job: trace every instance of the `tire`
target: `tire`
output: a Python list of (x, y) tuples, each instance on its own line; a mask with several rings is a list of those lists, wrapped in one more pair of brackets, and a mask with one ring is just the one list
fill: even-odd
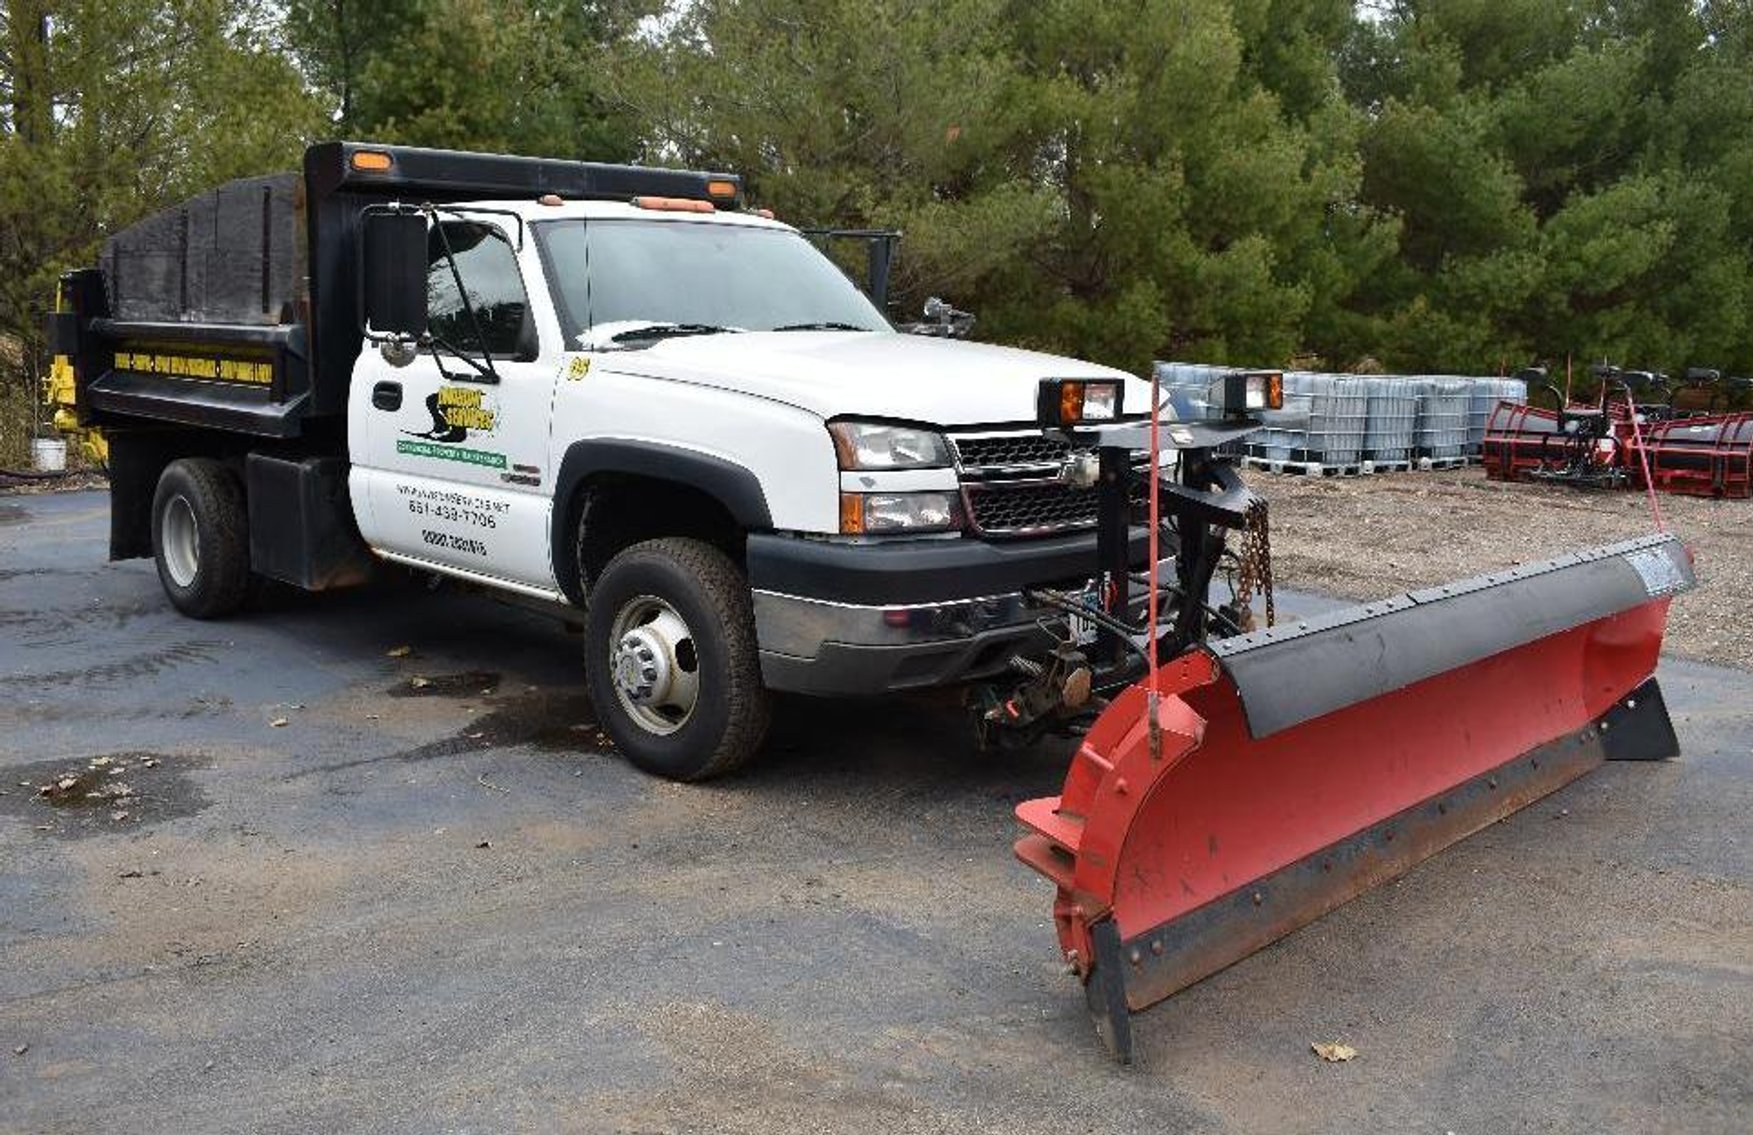
[[(600, 573), (590, 594), (585, 635), (587, 684), (599, 721), (631, 763), (648, 773), (682, 781), (700, 781), (725, 774), (747, 763), (764, 741), (770, 715), (769, 695), (762, 685), (749, 589), (741, 572), (726, 554), (703, 540), (665, 537), (636, 544), (617, 554)], [(685, 696), (692, 675), (693, 698)]]
[(154, 556), (161, 585), (173, 605), (184, 614), (199, 619), (219, 618), (235, 612), (247, 599), (251, 584), (247, 512), (243, 487), (234, 473), (221, 462), (206, 458), (187, 458), (172, 462), (161, 474), (152, 504), (151, 529)]

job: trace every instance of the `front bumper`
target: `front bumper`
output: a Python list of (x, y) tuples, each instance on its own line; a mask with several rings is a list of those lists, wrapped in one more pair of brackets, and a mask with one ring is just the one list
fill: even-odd
[[(770, 689), (822, 695), (870, 695), (956, 684), (1002, 673), (1015, 653), (1037, 653), (1053, 642), (1037, 621), (1058, 612), (1028, 603), (1023, 590), (1036, 587), (1083, 588), (1097, 571), (1096, 540), (1092, 533), (1000, 544), (964, 539), (848, 544), (774, 535), (751, 535), (747, 552), (763, 680)], [(1145, 533), (1137, 531), (1133, 540), (1133, 563), (1146, 563)]]

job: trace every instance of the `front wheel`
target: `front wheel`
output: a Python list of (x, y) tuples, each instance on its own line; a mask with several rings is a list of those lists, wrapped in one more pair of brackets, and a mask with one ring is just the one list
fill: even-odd
[(761, 747), (769, 719), (768, 692), (762, 687), (752, 610), (746, 581), (732, 560), (713, 545), (690, 538), (665, 538), (638, 543), (617, 554), (600, 573), (590, 594), (585, 638), (587, 683), (600, 722), (630, 761), (649, 773), (683, 781), (703, 780), (729, 772), (747, 762)]

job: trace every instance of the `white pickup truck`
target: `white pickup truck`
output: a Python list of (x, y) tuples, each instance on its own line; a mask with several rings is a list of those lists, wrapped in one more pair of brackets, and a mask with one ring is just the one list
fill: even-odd
[(584, 627), (584, 676), (602, 725), (637, 766), (692, 780), (729, 771), (759, 750), (768, 719), (768, 691), (862, 695), (971, 682), (1005, 673), (1014, 657), (1049, 648), (1024, 589), (1087, 587), (1095, 561), (1096, 494), (1069, 443), (1036, 425), (1044, 379), (1091, 419), (1143, 417), (1149, 387), (1120, 371), (1074, 359), (896, 331), (869, 297), (797, 230), (742, 207), (740, 182), (724, 175), (340, 143), (312, 147), (303, 174), (236, 181), (110, 238), (99, 267), (68, 274), (50, 335), (75, 372), (81, 423), (105, 431), (112, 457), (112, 558), (153, 555), (170, 601), (192, 617), (213, 618), (238, 610), (258, 577), (318, 590), (361, 581), (382, 560), (564, 609)]

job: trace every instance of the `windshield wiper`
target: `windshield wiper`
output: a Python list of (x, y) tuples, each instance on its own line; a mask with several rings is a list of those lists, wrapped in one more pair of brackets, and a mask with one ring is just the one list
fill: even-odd
[(613, 334), (609, 340), (618, 343), (681, 336), (732, 333), (738, 329), (722, 326), (696, 323), (654, 323), (649, 325), (633, 328)]
[(874, 329), (866, 327), (838, 321), (820, 321), (818, 322), (805, 322), (778, 326), (771, 329), (776, 332), (805, 331), (854, 331), (867, 332)]

